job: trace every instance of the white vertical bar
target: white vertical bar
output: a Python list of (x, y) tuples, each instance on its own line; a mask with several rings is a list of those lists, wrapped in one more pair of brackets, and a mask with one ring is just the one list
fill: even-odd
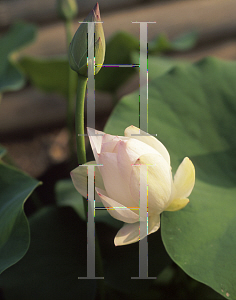
[(104, 279), (104, 277), (96, 277), (95, 274), (95, 223), (94, 219), (95, 213), (95, 198), (94, 194), (95, 172), (95, 165), (82, 165), (79, 167), (87, 167), (88, 183), (88, 191), (87, 195), (88, 211), (87, 232), (87, 277), (79, 277), (79, 279)]
[(88, 71), (87, 92), (87, 127), (94, 128), (95, 128), (95, 81), (94, 77), (95, 69), (94, 45), (94, 26), (96, 22), (88, 22), (88, 58), (87, 56), (88, 64)]
[(140, 94), (140, 129), (146, 132), (148, 132), (148, 80), (147, 73), (148, 75), (147, 64), (148, 63), (147, 56), (147, 22), (143, 22), (141, 23), (140, 24), (140, 84), (139, 88)]
[[(148, 232), (148, 166), (146, 165), (140, 165), (140, 206), (139, 210), (140, 230), (139, 234), (140, 238), (139, 245), (139, 277), (131, 277), (131, 279), (156, 279), (156, 277), (148, 277), (148, 236), (147, 238)], [(132, 167), (137, 167), (138, 165), (132, 165), (134, 166)]]

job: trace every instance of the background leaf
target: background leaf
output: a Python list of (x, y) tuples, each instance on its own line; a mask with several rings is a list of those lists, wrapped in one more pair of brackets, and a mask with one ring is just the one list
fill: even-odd
[(31, 238), (31, 244), (29, 250), (23, 259), (17, 264), (5, 271), (0, 278), (0, 284), (3, 291), (4, 299), (35, 300), (47, 300), (56, 299), (60, 300), (69, 299), (77, 299), (94, 300), (96, 291), (96, 280), (79, 280), (78, 277), (87, 276), (86, 265), (86, 243), (86, 223), (81, 221), (71, 208), (66, 208), (46, 207), (30, 218)]
[(0, 159), (5, 155), (7, 151), (6, 150), (5, 148), (0, 145)]
[[(45, 58), (23, 57), (18, 63), (21, 68), (28, 78), (33, 85), (42, 90), (46, 92), (52, 92), (60, 94), (67, 98), (69, 91), (69, 65), (67, 56), (63, 56), (65, 57)], [(73, 92), (75, 95), (77, 85), (76, 76), (71, 77), (73, 88)]]
[(185, 33), (179, 36), (171, 42), (172, 46), (172, 50), (179, 51), (186, 51), (192, 49), (197, 43), (199, 35), (197, 31), (192, 31)]
[[(174, 173), (181, 160), (188, 155), (195, 165), (197, 180), (188, 205), (183, 210), (176, 212), (166, 212), (162, 213), (161, 226), (162, 236), (166, 249), (173, 260), (188, 274), (195, 279), (208, 285), (228, 299), (235, 299), (236, 265), (236, 225), (235, 221), (236, 209), (235, 201), (236, 165), (235, 155), (236, 143), (235, 135), (236, 131), (236, 103), (235, 99), (236, 91), (236, 63), (207, 58), (195, 64), (183, 67), (179, 66), (149, 83), (149, 108), (148, 123), (149, 133), (156, 134), (158, 139), (166, 146), (170, 153)], [(139, 126), (138, 91), (123, 98), (113, 112), (105, 128), (105, 132), (122, 135), (125, 128), (130, 125)]]
[(185, 51), (189, 50), (195, 46), (197, 42), (198, 38), (198, 34), (197, 31), (190, 31), (179, 36), (173, 40), (174, 41), (169, 40), (168, 36), (164, 33), (159, 34), (156, 39), (150, 42), (148, 48), (148, 52), (152, 54), (155, 53), (161, 53), (169, 51)]
[(0, 274), (7, 268), (19, 261), (25, 254), (29, 246), (29, 231), (28, 222), (23, 209), (23, 205), (25, 201), (36, 187), (38, 186), (39, 182), (20, 171), (1, 162), (0, 163)]
[(13, 52), (15, 52), (19, 50), (28, 44), (33, 41), (36, 35), (36, 26), (22, 22), (20, 22), (13, 25), (7, 33), (0, 40), (0, 92), (2, 92), (10, 90), (14, 90), (18, 89), (22, 87), (25, 81), (23, 76), (19, 70), (17, 69), (13, 60), (10, 56)]

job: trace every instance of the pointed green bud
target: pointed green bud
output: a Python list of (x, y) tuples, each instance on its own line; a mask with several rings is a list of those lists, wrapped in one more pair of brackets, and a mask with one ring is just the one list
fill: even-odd
[(64, 20), (71, 20), (75, 18), (78, 12), (78, 8), (76, 0), (57, 0), (57, 11), (60, 18)]
[[(71, 42), (69, 49), (69, 63), (71, 68), (79, 74), (83, 76), (88, 77), (87, 72), (88, 74), (87, 59), (88, 47), (93, 47), (92, 42), (87, 40), (88, 24), (86, 23), (82, 23), (77, 30)], [(94, 31), (95, 35), (94, 40), (94, 48), (95, 64), (98, 66), (95, 66), (95, 76), (99, 71), (103, 65), (105, 54), (105, 38), (102, 23), (94, 23)], [(99, 7), (98, 2), (89, 14), (84, 20), (83, 22), (101, 22)]]

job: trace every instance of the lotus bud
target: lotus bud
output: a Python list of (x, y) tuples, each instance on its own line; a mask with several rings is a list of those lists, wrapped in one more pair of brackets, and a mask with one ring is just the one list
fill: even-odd
[[(82, 23), (77, 30), (73, 38), (69, 48), (69, 63), (71, 68), (79, 74), (83, 76), (88, 77), (87, 53), (89, 47), (94, 47), (95, 65), (96, 63), (95, 70), (95, 76), (99, 71), (103, 65), (105, 54), (105, 40), (103, 28), (102, 23), (94, 23), (94, 30), (95, 36), (94, 41), (94, 45), (91, 44), (91, 40), (87, 42), (88, 23)], [(99, 7), (97, 3), (89, 14), (84, 20), (83, 22), (101, 22)], [(93, 63), (92, 61), (88, 63)]]

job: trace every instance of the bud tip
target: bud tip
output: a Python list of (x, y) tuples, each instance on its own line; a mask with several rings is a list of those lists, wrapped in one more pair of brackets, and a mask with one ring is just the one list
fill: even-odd
[(99, 6), (98, 2), (97, 2), (94, 7), (93, 10), (95, 14), (96, 15), (98, 20), (100, 20), (100, 13)]

